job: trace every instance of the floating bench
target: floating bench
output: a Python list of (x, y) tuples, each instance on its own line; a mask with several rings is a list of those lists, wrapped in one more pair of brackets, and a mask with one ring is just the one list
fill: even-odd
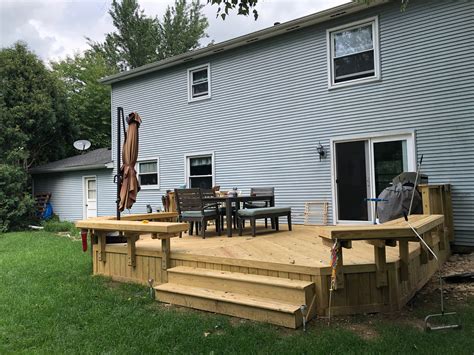
[(243, 232), (243, 223), (245, 219), (250, 220), (252, 231), (252, 236), (255, 237), (256, 233), (256, 220), (259, 219), (269, 218), (273, 220), (272, 225), (274, 225), (277, 232), (279, 229), (278, 217), (287, 216), (288, 227), (290, 231), (292, 230), (291, 223), (291, 207), (263, 207), (265, 208), (260, 208), (244, 209), (238, 210), (238, 215), (239, 235), (241, 236)]

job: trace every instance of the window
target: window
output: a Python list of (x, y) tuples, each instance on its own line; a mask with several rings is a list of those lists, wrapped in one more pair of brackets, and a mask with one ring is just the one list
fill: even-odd
[(140, 184), (142, 188), (146, 189), (147, 188), (157, 188), (159, 184), (158, 169), (159, 164), (157, 159), (152, 159), (154, 160), (141, 161), (137, 163), (138, 167), (137, 169), (138, 173), (138, 179)]
[(191, 188), (204, 188), (208, 189), (212, 188), (214, 181), (213, 175), (214, 170), (213, 163), (214, 165), (213, 153), (200, 155), (186, 156), (187, 164), (187, 185)]
[(328, 30), (328, 72), (329, 88), (336, 87), (362, 82), (376, 80), (380, 79), (378, 40), (378, 22), (376, 17), (370, 19)]
[(211, 97), (210, 84), (210, 65), (209, 64), (202, 66), (188, 69), (188, 101), (195, 101), (209, 98)]

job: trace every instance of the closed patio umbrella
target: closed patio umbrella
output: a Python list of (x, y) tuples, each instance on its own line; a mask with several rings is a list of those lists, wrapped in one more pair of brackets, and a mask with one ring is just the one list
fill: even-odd
[(140, 191), (140, 187), (135, 169), (138, 156), (138, 129), (142, 121), (140, 117), (136, 112), (133, 112), (128, 115), (127, 119), (128, 127), (122, 152), (122, 157), (123, 163), (121, 167), (121, 177), (122, 175), (121, 183), (119, 209), (122, 212), (125, 208), (130, 209), (136, 200), (137, 194)]

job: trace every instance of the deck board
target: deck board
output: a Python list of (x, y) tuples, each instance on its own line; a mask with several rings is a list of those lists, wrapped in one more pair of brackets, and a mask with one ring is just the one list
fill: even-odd
[[(292, 231), (286, 231), (284, 224), (279, 232), (266, 232), (263, 226), (258, 227), (259, 234), (253, 238), (247, 235), (229, 238), (225, 236), (218, 236), (210, 230), (206, 239), (196, 236), (190, 236), (184, 233), (182, 238), (174, 238), (171, 243), (171, 254), (184, 254), (259, 261), (321, 268), (329, 266), (330, 247), (324, 245), (317, 233), (317, 227), (309, 226), (295, 225)], [(373, 264), (375, 260), (372, 246), (363, 241), (354, 241), (352, 249), (344, 250), (344, 265)], [(136, 245), (137, 250), (161, 251), (161, 243), (148, 236), (142, 236)], [(387, 247), (387, 262), (399, 261), (398, 248)], [(415, 242), (409, 242), (410, 253), (414, 251), (420, 246)]]

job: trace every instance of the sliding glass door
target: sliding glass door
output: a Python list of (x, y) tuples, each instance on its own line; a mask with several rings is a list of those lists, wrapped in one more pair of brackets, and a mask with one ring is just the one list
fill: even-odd
[(337, 222), (363, 222), (373, 220), (373, 204), (365, 200), (369, 198), (377, 197), (386, 187), (390, 186), (392, 179), (404, 171), (415, 171), (414, 139), (412, 134), (405, 135), (377, 137), (361, 139), (348, 139), (334, 140), (334, 170), (335, 214)]

